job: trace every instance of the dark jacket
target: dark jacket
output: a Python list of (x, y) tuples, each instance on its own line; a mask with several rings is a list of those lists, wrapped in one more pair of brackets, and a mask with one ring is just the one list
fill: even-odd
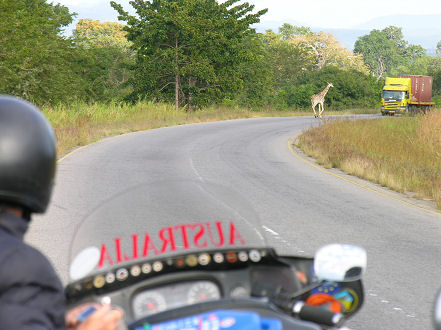
[(28, 228), (28, 221), (9, 213), (0, 210), (0, 329), (65, 329), (65, 305), (63, 289), (61, 283), (49, 261), (39, 251), (23, 242), (23, 237)]

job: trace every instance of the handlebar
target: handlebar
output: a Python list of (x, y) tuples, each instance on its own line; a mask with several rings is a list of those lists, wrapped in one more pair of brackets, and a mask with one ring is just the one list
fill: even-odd
[[(335, 313), (329, 310), (320, 307), (308, 305), (303, 301), (297, 299), (291, 295), (284, 292), (280, 286), (275, 287), (267, 283), (258, 283), (253, 289), (253, 295), (258, 296), (269, 296), (271, 301), (284, 310), (291, 313), (295, 316), (302, 320), (309, 321), (328, 326), (337, 326), (343, 321), (344, 315), (341, 313)], [(311, 286), (299, 292), (304, 292), (309, 291), (313, 288), (317, 287), (320, 283)]]
[(301, 319), (306, 321), (310, 321), (329, 326), (338, 326), (343, 319), (343, 314), (339, 313), (332, 313), (334, 312), (319, 307), (307, 305), (302, 301), (297, 301), (293, 306), (292, 310), (293, 314)]

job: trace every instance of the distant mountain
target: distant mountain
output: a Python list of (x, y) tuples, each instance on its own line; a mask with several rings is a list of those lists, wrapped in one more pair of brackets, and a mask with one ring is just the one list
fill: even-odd
[(370, 30), (366, 29), (311, 29), (316, 32), (321, 31), (333, 34), (340, 42), (343, 45), (347, 47), (352, 50), (354, 47), (354, 45), (358, 38), (362, 36), (366, 35), (370, 33)]
[[(339, 40), (341, 44), (352, 50), (356, 41), (360, 37), (370, 33), (371, 29), (377, 29), (381, 30), (390, 25), (401, 27), (405, 40), (412, 44), (420, 45), (427, 50), (429, 55), (433, 55), (437, 44), (441, 39), (441, 15), (394, 15), (379, 17), (364, 23), (358, 25), (351, 29), (333, 29), (327, 28), (311, 27), (312, 31), (317, 32), (322, 31), (327, 33), (331, 33)], [(263, 22), (255, 25), (258, 32), (265, 32), (268, 28), (278, 33), (278, 29), (284, 23), (288, 23), (292, 25), (298, 25), (308, 26), (303, 23), (299, 23), (294, 21), (281, 21)]]
[(424, 30), (441, 31), (441, 27), (439, 23), (441, 18), (441, 14), (434, 14), (432, 15), (390, 15), (386, 16), (378, 17), (366, 22), (359, 24), (354, 28), (363, 29), (382, 29), (388, 26), (392, 25), (400, 27), (407, 30)]

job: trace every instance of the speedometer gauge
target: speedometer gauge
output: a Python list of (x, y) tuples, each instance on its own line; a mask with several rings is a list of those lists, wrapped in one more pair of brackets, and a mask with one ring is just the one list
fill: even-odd
[(133, 308), (136, 319), (137, 318), (157, 313), (166, 310), (167, 306), (164, 296), (158, 292), (152, 291), (147, 291), (142, 293), (141, 293), (134, 298), (133, 303)]
[(191, 304), (197, 303), (209, 300), (215, 300), (220, 299), (220, 291), (217, 285), (210, 281), (198, 281), (193, 284), (190, 288), (188, 292), (187, 299), (188, 303)]

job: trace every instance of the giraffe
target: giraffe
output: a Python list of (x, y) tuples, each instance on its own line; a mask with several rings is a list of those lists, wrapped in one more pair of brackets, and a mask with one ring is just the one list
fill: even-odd
[[(324, 105), (323, 107), (324, 101), (324, 99), (330, 87), (334, 87), (332, 83), (328, 83), (324, 90), (319, 93), (312, 96), (311, 99), (312, 107), (314, 112), (314, 116), (315, 118), (319, 117), (321, 118), (322, 117), (321, 115), (324, 110)], [(317, 114), (315, 108), (319, 104), (318, 115)]]

